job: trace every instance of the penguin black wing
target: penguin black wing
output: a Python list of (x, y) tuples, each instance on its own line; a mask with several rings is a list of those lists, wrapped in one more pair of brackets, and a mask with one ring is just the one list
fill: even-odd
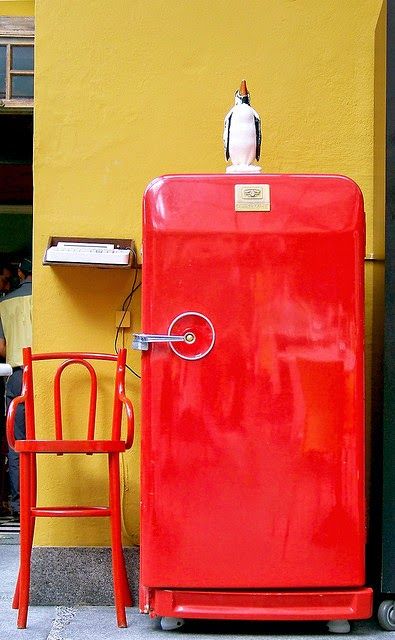
[(230, 135), (230, 131), (231, 121), (233, 113), (231, 112), (226, 116), (224, 124), (224, 132), (223, 137), (225, 154), (226, 160), (230, 159), (229, 147)]
[(261, 145), (262, 134), (261, 133), (261, 122), (259, 116), (254, 114), (255, 127), (256, 135), (256, 152), (255, 156), (257, 161), (259, 161), (260, 157)]

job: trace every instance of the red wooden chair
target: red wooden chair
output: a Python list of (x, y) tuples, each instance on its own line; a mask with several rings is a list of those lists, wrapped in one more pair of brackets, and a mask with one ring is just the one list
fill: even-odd
[[(30, 348), (24, 348), (23, 382), (21, 395), (13, 400), (9, 408), (7, 418), (7, 438), (11, 447), (19, 453), (20, 468), (20, 568), (12, 606), (18, 609), (17, 628), (26, 628), (29, 601), (31, 553), (36, 517), (109, 517), (111, 525), (112, 566), (115, 603), (118, 627), (127, 627), (125, 607), (133, 604), (127, 578), (121, 539), (121, 521), (119, 455), (132, 446), (134, 431), (133, 403), (125, 396), (125, 381), (126, 349), (121, 349), (118, 355), (95, 353), (45, 353), (32, 355)], [(54, 454), (61, 455), (66, 453), (103, 454), (108, 454), (109, 474), (109, 506), (59, 506), (53, 507), (37, 506), (36, 499), (37, 476), (36, 471), (36, 454)], [(88, 370), (90, 378), (90, 395), (88, 425), (86, 440), (63, 439), (60, 384), (62, 372), (70, 365), (81, 365)], [(55, 439), (36, 440), (35, 425), (33, 376), (33, 362), (46, 360), (63, 360), (56, 370), (54, 378), (54, 399)], [(97, 375), (91, 361), (115, 361), (116, 367), (111, 436), (106, 440), (95, 440), (95, 432), (97, 387)], [(26, 429), (26, 440), (14, 440), (14, 422), (17, 408), (21, 403), (25, 403)], [(125, 441), (121, 435), (121, 424), (123, 408), (126, 412), (127, 422), (127, 435)]]

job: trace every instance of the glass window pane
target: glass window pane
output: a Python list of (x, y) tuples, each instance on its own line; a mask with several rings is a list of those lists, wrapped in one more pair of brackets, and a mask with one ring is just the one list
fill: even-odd
[(22, 76), (14, 75), (11, 81), (11, 98), (33, 98), (33, 88), (34, 80), (33, 75)]
[(12, 46), (12, 59), (11, 68), (14, 70), (33, 70), (34, 66), (34, 46), (16, 46)]
[(5, 84), (6, 76), (5, 72), (6, 66), (6, 46), (0, 46), (0, 98), (5, 98)]

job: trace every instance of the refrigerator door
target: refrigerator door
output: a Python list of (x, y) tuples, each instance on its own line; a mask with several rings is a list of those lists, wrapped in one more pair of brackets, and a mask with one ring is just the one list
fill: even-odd
[[(171, 175), (152, 181), (144, 197), (143, 276), (143, 332), (162, 336), (161, 342), (147, 340), (142, 355), (143, 414), (142, 423), (142, 584), (146, 587), (166, 587), (226, 589), (355, 586), (364, 584), (365, 515), (364, 510), (363, 302), (364, 219), (362, 195), (353, 181), (339, 176), (245, 175)], [(173, 342), (165, 337), (182, 336)]]

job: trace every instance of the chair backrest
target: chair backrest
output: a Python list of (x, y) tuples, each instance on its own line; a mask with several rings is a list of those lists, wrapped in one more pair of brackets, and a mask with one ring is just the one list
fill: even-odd
[(117, 355), (100, 353), (76, 352), (61, 352), (32, 354), (30, 347), (23, 349), (23, 370), (22, 397), (25, 403), (26, 427), (26, 440), (36, 440), (35, 425), (34, 394), (33, 362), (40, 361), (58, 360), (62, 361), (56, 369), (54, 377), (54, 396), (55, 440), (63, 440), (62, 404), (61, 399), (61, 379), (63, 371), (68, 367), (78, 365), (83, 367), (88, 371), (90, 379), (89, 410), (86, 440), (91, 441), (95, 439), (96, 410), (97, 398), (97, 374), (91, 361), (113, 361), (116, 365), (112, 420), (111, 439), (118, 442), (121, 438), (121, 425), (123, 408), (125, 408), (127, 417), (127, 436), (125, 440), (125, 447), (129, 448), (133, 441), (134, 419), (132, 402), (125, 396), (126, 349), (121, 349)]

